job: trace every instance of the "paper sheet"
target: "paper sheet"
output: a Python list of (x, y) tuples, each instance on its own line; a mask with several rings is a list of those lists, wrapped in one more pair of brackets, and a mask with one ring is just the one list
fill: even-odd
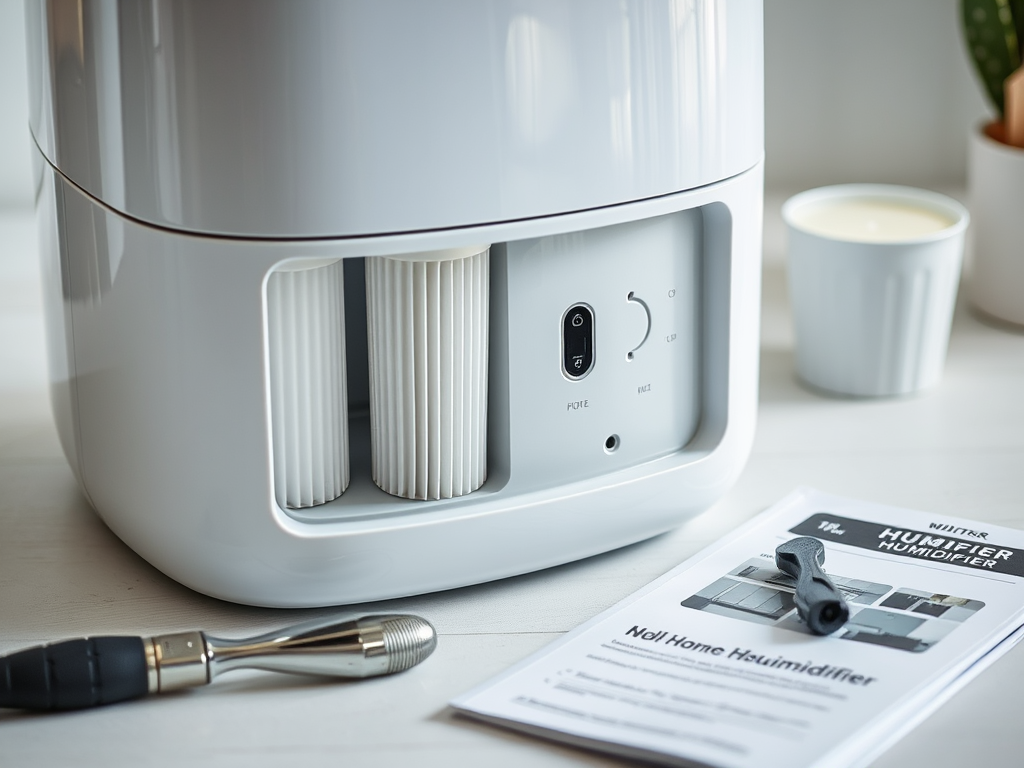
[[(853, 765), (873, 756), (916, 723), (931, 706), (1017, 641), (1024, 618), (1024, 532), (835, 497), (801, 488), (731, 535), (494, 680), (452, 702), (463, 713), (511, 727), (620, 754), (637, 755), (670, 764), (700, 763), (723, 768), (791, 768)], [(825, 570), (847, 598), (852, 617), (842, 629), (827, 638), (810, 634), (796, 613), (791, 580), (775, 568), (774, 549), (782, 542), (803, 534), (818, 537), (826, 547)]]

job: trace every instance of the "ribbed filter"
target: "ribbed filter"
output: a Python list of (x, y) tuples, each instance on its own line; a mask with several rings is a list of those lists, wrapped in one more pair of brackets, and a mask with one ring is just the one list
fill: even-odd
[(273, 444), (276, 497), (281, 506), (296, 509), (322, 504), (341, 495), (349, 483), (347, 407), (344, 325), (344, 290), (342, 261), (325, 265), (321, 262), (293, 262), (278, 268), (269, 275), (267, 289), (268, 335)]
[(373, 480), (383, 491), (405, 498), (428, 500), (457, 497), (477, 490), (486, 478), (487, 371), (488, 367), (488, 283), (489, 247), (395, 257), (366, 258), (367, 306), (370, 378), (372, 463)]

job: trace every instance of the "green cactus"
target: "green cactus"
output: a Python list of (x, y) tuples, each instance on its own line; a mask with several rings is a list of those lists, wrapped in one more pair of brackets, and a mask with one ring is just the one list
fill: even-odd
[(1001, 117), (1004, 112), (1004, 99), (1003, 84), (1006, 78), (1021, 65), (1021, 53), (1020, 42), (1024, 40), (1024, 0), (962, 0), (962, 17), (966, 44), (985, 88)]
[(1009, 5), (1010, 5), (1011, 13), (1016, 31), (1022, 63), (1024, 63), (1024, 0), (1010, 0)]

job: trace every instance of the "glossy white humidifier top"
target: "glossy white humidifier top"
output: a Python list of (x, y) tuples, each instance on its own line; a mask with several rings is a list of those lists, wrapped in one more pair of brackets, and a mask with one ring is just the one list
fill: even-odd
[[(760, 2), (732, 0), (643, 3), (583, 0), (487, 1), (182, 0), (49, 2), (27, 2), (33, 133), (39, 148), (39, 214), (53, 405), (64, 450), (90, 502), (116, 534), (155, 566), (190, 587), (224, 599), (273, 607), (358, 602), (455, 587), (555, 565), (661, 533), (715, 503), (737, 479), (751, 447), (756, 409), (763, 122)], [(371, 408), (365, 282), (371, 259), (486, 246), (486, 398), (486, 464), (460, 495), (438, 492), (425, 501), (389, 495), (371, 479), (370, 450), (382, 418)], [(331, 417), (329, 466), (304, 461), (282, 471), (281, 449), (324, 431), (274, 425), (280, 403), (313, 402)], [(564, 318), (573, 306), (592, 312), (593, 354), (587, 376), (566, 375)], [(345, 332), (283, 349), (313, 315), (344, 320)], [(302, 369), (310, 387), (277, 390), (278, 373)], [(344, 356), (344, 381), (337, 365), (319, 365), (328, 353)], [(341, 260), (322, 286), (311, 272)], [(324, 290), (305, 301), (305, 277)]]
[(32, 132), (47, 160), (87, 193), (133, 218), (166, 227), (204, 233), (283, 237), (344, 236), (416, 231), (516, 220), (614, 205), (704, 186), (754, 167), (763, 153), (762, 41), (760, 3), (686, 0), (652, 3), (593, 0), (459, 0), (358, 2), (331, 0), (182, 0), (145, 3), (84, 1), (80, 4), (27, 2)]

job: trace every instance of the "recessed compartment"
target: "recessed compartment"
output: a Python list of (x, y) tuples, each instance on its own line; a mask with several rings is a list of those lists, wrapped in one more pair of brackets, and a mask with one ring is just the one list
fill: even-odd
[[(450, 439), (452, 410), (423, 419), (418, 432), (415, 408), (391, 406), (386, 417), (371, 418), (373, 350), (396, 354), (380, 319), (376, 336), (373, 331), (374, 303), (390, 302), (389, 334), (401, 325), (408, 334), (429, 336), (430, 328), (415, 329), (428, 315), (413, 311), (427, 296), (415, 299), (411, 283), (392, 282), (390, 289), (366, 274), (368, 263), (384, 267), (380, 257), (345, 259), (345, 316), (350, 484), (344, 495), (314, 507), (286, 508), (287, 515), (310, 523), (419, 513), (450, 506), (468, 508), (484, 499), (541, 491), (641, 464), (688, 449), (701, 424), (709, 338), (704, 302), (726, 288), (709, 283), (703, 264), (710, 257), (706, 243), (728, 242), (729, 217), (717, 222), (699, 207), (631, 222), (537, 238), (501, 242), (491, 245), (488, 284), (487, 402), (480, 412), (486, 415), (486, 482), (470, 493), (412, 494), (406, 499), (382, 491), (373, 480), (374, 430), (437, 444)], [(584, 375), (569, 376), (565, 368), (582, 348)], [(411, 393), (417, 375), (411, 367), (405, 374)], [(403, 456), (407, 464), (417, 460), (408, 445)]]

